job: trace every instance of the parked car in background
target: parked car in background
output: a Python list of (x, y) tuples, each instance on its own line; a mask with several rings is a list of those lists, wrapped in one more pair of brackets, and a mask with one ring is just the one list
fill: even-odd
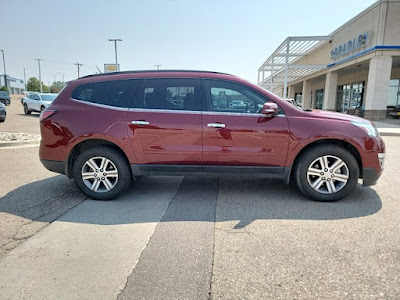
[(396, 119), (400, 118), (400, 104), (396, 106), (389, 112), (389, 114), (392, 118)]
[(37, 93), (31, 92), (27, 97), (22, 99), (21, 101), (24, 108), (24, 112), (25, 114), (29, 114), (32, 112), (40, 112), (42, 111), (49, 106), (52, 101), (58, 96), (58, 94), (48, 93)]
[(295, 106), (300, 107), (300, 105), (298, 105), (295, 99), (291, 99), (285, 98), (284, 100), (290, 103)]
[(0, 101), (0, 122), (4, 122), (6, 118), (6, 106), (2, 103)]
[(0, 102), (8, 106), (11, 102), (11, 98), (9, 92), (4, 91), (0, 91)]
[[(279, 178), (287, 185), (292, 179), (302, 193), (310, 199), (322, 201), (336, 201), (352, 193), (360, 177), (364, 186), (374, 185), (382, 173), (385, 156), (385, 145), (373, 123), (355, 116), (318, 110), (303, 110), (258, 86), (229, 74), (200, 71), (164, 71), (139, 71), (108, 73), (88, 76), (69, 82), (54, 102), (40, 116), (41, 141), (39, 153), (42, 164), (51, 171), (62, 173), (75, 180), (76, 185), (84, 194), (93, 199), (104, 200), (113, 199), (128, 187), (133, 177), (154, 174), (174, 175), (209, 174), (247, 174)], [(236, 99), (248, 104), (248, 109), (242, 112), (228, 107), (221, 108), (221, 102), (215, 98), (234, 94)], [(169, 100), (179, 97), (184, 102), (178, 106)]]

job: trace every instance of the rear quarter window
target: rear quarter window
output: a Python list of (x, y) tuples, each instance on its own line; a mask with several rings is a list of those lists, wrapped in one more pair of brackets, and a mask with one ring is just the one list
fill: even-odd
[(71, 98), (82, 101), (99, 104), (116, 107), (123, 107), (128, 108), (132, 100), (134, 95), (140, 84), (141, 79), (133, 79), (131, 80), (119, 80), (99, 82), (84, 84), (79, 86), (75, 88), (71, 95)]

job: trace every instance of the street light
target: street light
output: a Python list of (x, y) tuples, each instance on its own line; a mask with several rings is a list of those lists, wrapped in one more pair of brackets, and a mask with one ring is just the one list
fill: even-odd
[(54, 83), (56, 83), (56, 75), (61, 74), (61, 72), (58, 72), (53, 75), (54, 79)]
[(112, 41), (114, 42), (115, 50), (115, 63), (116, 71), (119, 71), (118, 65), (117, 52), (117, 42), (122, 41), (122, 39), (108, 39), (108, 41)]
[(40, 61), (43, 59), (34, 59), (38, 61), (39, 74), (40, 88), (40, 93), (42, 93), (42, 85), (41, 76)]
[(7, 82), (6, 69), (5, 58), (4, 54), (4, 50), (0, 49), (0, 51), (2, 51), (3, 60), (4, 72), (5, 87), (7, 88), (8, 86)]

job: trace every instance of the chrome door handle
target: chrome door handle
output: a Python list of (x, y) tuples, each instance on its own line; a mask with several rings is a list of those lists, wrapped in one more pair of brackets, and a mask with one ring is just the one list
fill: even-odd
[(147, 125), (151, 124), (147, 121), (142, 121), (136, 120), (138, 121), (131, 121), (132, 124), (139, 125)]
[(226, 125), (221, 123), (208, 123), (207, 125), (208, 127), (217, 128), (225, 128)]

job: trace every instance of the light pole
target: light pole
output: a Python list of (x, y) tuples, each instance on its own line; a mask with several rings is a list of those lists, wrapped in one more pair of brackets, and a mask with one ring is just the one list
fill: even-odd
[(117, 52), (117, 42), (122, 41), (122, 39), (108, 39), (108, 41), (112, 41), (114, 42), (115, 50), (115, 63), (116, 71), (119, 71), (118, 65)]
[(41, 74), (40, 61), (43, 59), (34, 59), (38, 61), (39, 74), (40, 88), (40, 93), (42, 93), (42, 87)]
[(24, 76), (25, 89), (25, 93), (27, 91), (27, 87), (26, 76), (26, 68), (23, 68)]
[(61, 72), (58, 72), (53, 75), (54, 79), (54, 83), (56, 83), (56, 75), (61, 74)]
[(161, 64), (157, 64), (155, 65), (154, 65), (157, 69), (158, 71), (162, 65)]
[(7, 80), (6, 69), (5, 58), (4, 54), (4, 50), (0, 49), (0, 51), (2, 51), (3, 60), (4, 72), (5, 87), (7, 88), (8, 86)]

